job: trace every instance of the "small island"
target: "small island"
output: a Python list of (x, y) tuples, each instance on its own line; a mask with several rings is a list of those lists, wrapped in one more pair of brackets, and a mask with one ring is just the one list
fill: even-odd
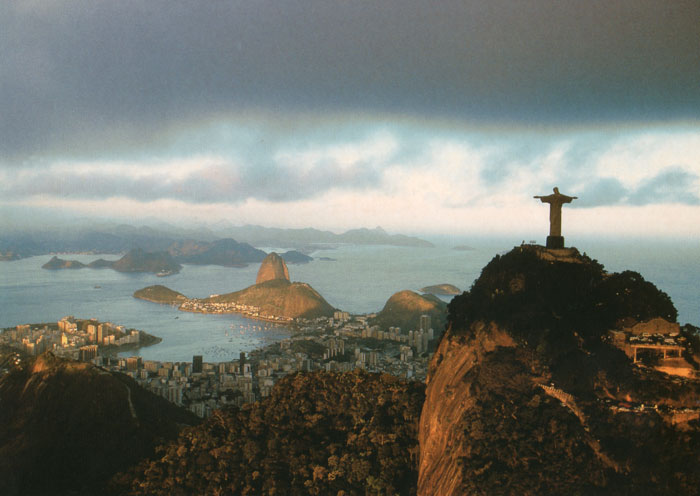
[(444, 283), (444, 284), (433, 285), (424, 287), (419, 290), (423, 293), (427, 293), (440, 296), (451, 296), (461, 294), (462, 292), (459, 288), (453, 285)]
[(78, 261), (74, 260), (67, 260), (61, 259), (54, 255), (49, 261), (42, 266), (43, 269), (51, 270), (68, 269), (81, 269), (87, 267), (86, 265)]
[(173, 305), (177, 304), (178, 305), (184, 303), (188, 298), (183, 294), (161, 285), (154, 285), (136, 291), (133, 295), (136, 298), (156, 303)]
[(178, 273), (181, 269), (181, 265), (175, 261), (171, 254), (165, 251), (159, 252), (146, 252), (140, 249), (133, 249), (120, 259), (115, 261), (110, 261), (102, 259), (98, 259), (86, 265), (81, 262), (74, 260), (65, 260), (55, 256), (41, 267), (44, 269), (51, 270), (91, 268), (95, 269), (110, 268), (119, 272), (148, 272), (153, 273), (159, 276), (166, 276)]

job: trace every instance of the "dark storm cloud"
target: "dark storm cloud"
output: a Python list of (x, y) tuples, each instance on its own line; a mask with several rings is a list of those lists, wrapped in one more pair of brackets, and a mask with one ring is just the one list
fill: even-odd
[[(608, 206), (623, 203), (628, 197), (629, 192), (616, 178), (608, 178), (595, 179), (585, 184), (585, 188), (576, 194), (578, 198), (577, 202), (572, 203), (572, 207), (581, 208), (603, 206)], [(647, 198), (647, 202), (654, 203), (656, 199), (652, 198)]]
[(634, 205), (643, 205), (653, 203), (676, 203), (692, 205), (700, 205), (700, 198), (697, 186), (698, 182), (698, 176), (678, 168), (671, 168), (661, 172), (654, 177), (645, 181), (633, 192), (629, 196), (628, 202)]
[(627, 188), (618, 179), (607, 177), (587, 181), (583, 189), (568, 188), (565, 181), (560, 182), (570, 193), (575, 194), (580, 198), (572, 204), (572, 208), (581, 208), (616, 205), (622, 204), (638, 206), (660, 204), (700, 205), (700, 192), (698, 188), (698, 176), (680, 168), (670, 167), (643, 181), (634, 188)]
[(22, 157), (55, 151), (64, 155), (110, 146), (147, 144), (167, 127), (187, 125), (207, 116), (234, 114), (246, 111), (338, 111), (385, 112), (492, 123), (557, 124), (697, 118), (700, 111), (700, 5), (697, 1), (625, 0), (610, 2), (585, 2), (578, 0), (514, 2), (510, 0), (425, 2), (416, 0), (356, 1), (227, 1), (205, 2), (162, 0), (4, 2), (0, 8), (0, 153), (20, 164)]

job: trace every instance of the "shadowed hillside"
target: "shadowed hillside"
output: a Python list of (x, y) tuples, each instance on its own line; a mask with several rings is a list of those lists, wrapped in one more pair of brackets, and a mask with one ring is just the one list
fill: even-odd
[(89, 364), (60, 359), (49, 353), (38, 357), (23, 368), (15, 369), (0, 380), (0, 495), (63, 494), (98, 494), (113, 474), (154, 453), (155, 447), (164, 441), (175, 438), (183, 424), (193, 425), (199, 421), (195, 416), (146, 391), (125, 375), (109, 373)]

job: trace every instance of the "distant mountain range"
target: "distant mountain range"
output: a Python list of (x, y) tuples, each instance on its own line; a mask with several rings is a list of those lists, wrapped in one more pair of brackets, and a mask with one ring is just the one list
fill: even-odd
[(384, 245), (418, 247), (434, 247), (432, 243), (419, 238), (398, 234), (389, 234), (379, 226), (373, 229), (362, 228), (350, 230), (340, 234), (311, 228), (293, 229), (270, 228), (259, 226), (244, 226), (223, 228), (221, 233), (249, 243), (255, 246), (275, 246), (291, 248), (304, 248), (314, 244), (346, 244), (369, 245)]
[[(265, 254), (259, 250), (255, 252), (255, 246), (263, 247), (267, 246), (293, 248), (302, 252), (310, 250), (319, 245), (340, 244), (385, 245), (419, 247), (433, 247), (431, 243), (422, 239), (398, 234), (389, 234), (380, 227), (373, 229), (356, 229), (340, 234), (310, 228), (302, 229), (284, 229), (255, 226), (229, 227), (215, 231), (207, 229), (193, 230), (184, 230), (169, 226), (158, 229), (146, 226), (136, 227), (128, 225), (102, 225), (96, 226), (51, 229), (38, 231), (13, 231), (0, 234), (0, 260), (10, 260), (52, 253), (123, 253), (135, 248), (150, 252), (167, 250), (181, 263), (215, 263), (223, 265), (231, 265), (260, 262)], [(237, 252), (234, 258), (229, 257), (232, 251)], [(217, 258), (220, 262), (211, 262)]]

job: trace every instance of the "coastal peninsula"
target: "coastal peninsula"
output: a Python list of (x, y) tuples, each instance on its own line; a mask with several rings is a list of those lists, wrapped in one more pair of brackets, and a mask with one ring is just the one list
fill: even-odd
[(135, 292), (134, 297), (158, 303), (176, 305), (183, 311), (206, 313), (238, 313), (250, 318), (274, 322), (289, 322), (297, 318), (313, 319), (319, 317), (332, 317), (335, 310), (321, 295), (308, 284), (290, 281), (288, 269), (282, 257), (273, 252), (266, 256), (261, 265), (256, 278), (256, 284), (242, 290), (221, 295), (212, 295), (203, 299), (189, 298), (182, 294), (160, 285), (147, 287)]

